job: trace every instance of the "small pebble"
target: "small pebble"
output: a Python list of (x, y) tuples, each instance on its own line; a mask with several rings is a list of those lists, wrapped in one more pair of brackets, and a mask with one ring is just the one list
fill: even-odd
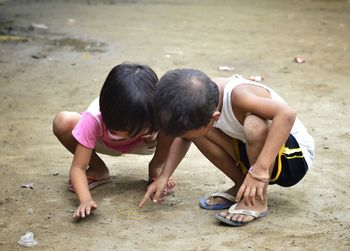
[(302, 57), (295, 57), (294, 60), (295, 62), (301, 64), (306, 62), (306, 59)]

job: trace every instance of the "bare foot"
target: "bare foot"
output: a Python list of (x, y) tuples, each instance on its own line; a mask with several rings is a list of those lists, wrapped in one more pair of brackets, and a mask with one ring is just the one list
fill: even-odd
[(108, 178), (110, 175), (109, 176), (109, 171), (106, 165), (96, 168), (96, 167), (89, 166), (89, 167), (86, 172), (86, 176), (89, 177), (91, 177), (97, 180), (100, 180)]
[[(210, 197), (206, 200), (206, 204), (210, 206), (214, 205), (223, 204), (230, 201), (222, 197), (218, 197), (212, 196), (214, 197)], [(224, 192), (228, 194), (229, 194), (235, 197), (235, 196), (238, 191), (235, 187), (236, 186), (234, 186)]]
[[(236, 210), (248, 210), (253, 211), (258, 213), (262, 213), (267, 211), (267, 200), (256, 200), (256, 202), (254, 206), (253, 205), (247, 206), (242, 199), (241, 201), (236, 204), (235, 209)], [(247, 223), (254, 220), (256, 218), (254, 217), (249, 215), (239, 214), (232, 214), (227, 211), (223, 212), (220, 212), (219, 215), (227, 219), (228, 220), (235, 222)]]

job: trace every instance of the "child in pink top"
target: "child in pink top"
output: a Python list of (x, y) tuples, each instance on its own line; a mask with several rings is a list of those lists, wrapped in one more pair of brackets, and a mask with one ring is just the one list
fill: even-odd
[[(53, 131), (59, 140), (74, 156), (70, 171), (69, 190), (76, 193), (80, 203), (74, 212), (73, 217), (82, 218), (90, 214), (91, 210), (97, 209), (97, 205), (93, 199), (89, 190), (99, 185), (106, 183), (110, 178), (108, 168), (96, 152), (109, 155), (118, 156), (126, 153), (139, 154), (155, 154), (149, 165), (149, 175), (150, 181), (155, 180), (161, 172), (167, 157), (167, 152), (162, 151), (160, 146), (155, 152), (156, 143), (166, 142), (166, 137), (157, 133), (153, 126), (153, 100), (155, 84), (158, 80), (157, 76), (150, 67), (137, 64), (123, 63), (113, 68), (105, 81), (98, 98), (93, 101), (85, 112), (81, 113), (63, 111), (56, 115), (53, 122)], [(168, 186), (165, 190), (165, 194), (172, 192), (175, 185), (172, 179), (169, 179)]]
[[(99, 147), (105, 146), (106, 149), (102, 150), (98, 152), (104, 153), (108, 148), (115, 151), (115, 155), (119, 155), (123, 153), (132, 153), (136, 149), (141, 149), (146, 146), (144, 146), (142, 138), (140, 136), (132, 137), (127, 138), (118, 136), (113, 133), (107, 129), (106, 125), (102, 119), (99, 103), (99, 98), (96, 98), (89, 106), (87, 110), (80, 115), (80, 119), (72, 131), (73, 137), (82, 145), (86, 147), (91, 149), (95, 149), (98, 141)], [(147, 149), (149, 154), (153, 153), (153, 146), (149, 149), (145, 148), (145, 153), (147, 153)]]

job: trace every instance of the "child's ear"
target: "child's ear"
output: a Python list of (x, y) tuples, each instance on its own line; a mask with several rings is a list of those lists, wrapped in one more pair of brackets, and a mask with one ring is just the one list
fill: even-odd
[(212, 116), (212, 118), (216, 121), (218, 121), (221, 113), (219, 111), (215, 111)]

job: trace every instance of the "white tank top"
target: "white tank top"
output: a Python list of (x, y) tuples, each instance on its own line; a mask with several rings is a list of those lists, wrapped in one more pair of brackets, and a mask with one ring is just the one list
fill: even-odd
[[(221, 113), (219, 120), (214, 123), (214, 127), (218, 128), (231, 137), (238, 139), (246, 143), (246, 136), (245, 138), (243, 127), (237, 119), (234, 114), (232, 109), (231, 100), (231, 93), (233, 89), (237, 86), (241, 84), (249, 84), (262, 87), (269, 91), (272, 99), (280, 101), (286, 103), (277, 93), (270, 88), (260, 83), (245, 79), (239, 75), (235, 75), (230, 78), (224, 89), (223, 99), (223, 103)], [(314, 149), (314, 141), (313, 137), (309, 134), (306, 128), (297, 117), (292, 128), (291, 133), (297, 141), (302, 151), (309, 168), (311, 167), (313, 160), (315, 156)]]

